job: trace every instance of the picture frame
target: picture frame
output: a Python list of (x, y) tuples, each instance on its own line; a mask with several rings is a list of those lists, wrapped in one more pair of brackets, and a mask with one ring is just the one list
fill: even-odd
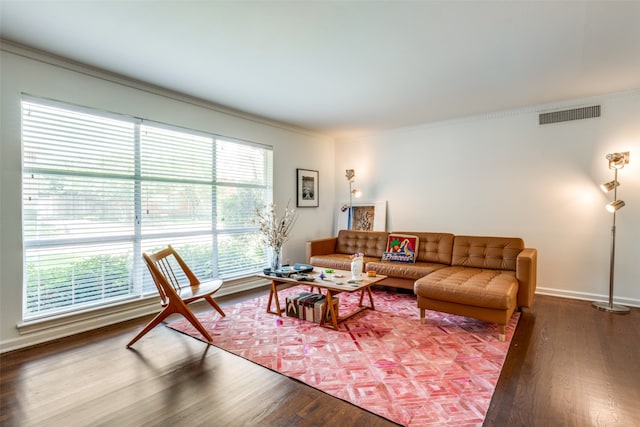
[[(386, 231), (386, 222), (387, 200), (383, 201), (353, 201), (350, 207), (348, 201), (340, 203), (337, 210), (336, 223), (336, 235), (341, 230), (346, 229), (370, 231)], [(351, 217), (351, 229), (349, 227)]]
[(296, 169), (297, 175), (297, 198), (296, 207), (319, 207), (319, 172), (315, 170), (311, 170), (298, 168)]

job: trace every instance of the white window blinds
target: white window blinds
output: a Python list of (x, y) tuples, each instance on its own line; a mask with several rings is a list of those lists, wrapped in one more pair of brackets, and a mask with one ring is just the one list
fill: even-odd
[(73, 311), (139, 297), (156, 290), (140, 258), (143, 251), (154, 251), (171, 243), (175, 247), (202, 281), (216, 277), (226, 279), (254, 273), (266, 264), (265, 249), (256, 237), (257, 231), (252, 221), (256, 207), (272, 200), (272, 150), (266, 147), (124, 116), (109, 114), (24, 96), (22, 104), (23, 132), (23, 173), (24, 311), (25, 320)]

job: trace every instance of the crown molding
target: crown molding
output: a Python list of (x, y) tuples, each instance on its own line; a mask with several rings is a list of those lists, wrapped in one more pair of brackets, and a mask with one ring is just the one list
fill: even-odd
[(307, 136), (324, 138), (329, 137), (333, 139), (332, 135), (321, 133), (264, 117), (255, 115), (196, 97), (188, 95), (146, 82), (115, 73), (35, 48), (17, 43), (10, 40), (0, 38), (0, 51), (5, 52), (74, 72), (159, 96), (203, 108), (233, 117)]

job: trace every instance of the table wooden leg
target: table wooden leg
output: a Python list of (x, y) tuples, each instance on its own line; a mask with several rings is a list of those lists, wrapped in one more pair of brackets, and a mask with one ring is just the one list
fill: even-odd
[(308, 291), (313, 293), (315, 288), (317, 288), (317, 293), (321, 295), (322, 295), (322, 288), (316, 286), (310, 285), (309, 289), (310, 290)]
[(362, 289), (359, 301), (359, 307), (363, 307), (363, 300), (365, 292), (365, 290), (368, 294), (370, 305), (368, 308), (375, 310), (374, 305), (371, 289), (372, 288), (368, 287)]
[(370, 306), (371, 310), (375, 310), (373, 298), (372, 294), (371, 287), (367, 287), (367, 290), (370, 302)]
[[(268, 300), (267, 313), (280, 315), (284, 311), (280, 306), (277, 289), (277, 283), (274, 279), (271, 282), (271, 288)], [(274, 301), (275, 299), (276, 311), (273, 311), (271, 308), (273, 299)]]
[(321, 314), (320, 322), (320, 326), (324, 326), (326, 318), (327, 312), (327, 304), (325, 299), (325, 302), (322, 307)]
[[(321, 325), (327, 327), (331, 328), (335, 330), (339, 330), (338, 323), (338, 319), (337, 315), (333, 306), (331, 292), (328, 288), (327, 290), (325, 301), (322, 312)], [(327, 313), (328, 309), (331, 321), (331, 325), (325, 325), (325, 321)]]

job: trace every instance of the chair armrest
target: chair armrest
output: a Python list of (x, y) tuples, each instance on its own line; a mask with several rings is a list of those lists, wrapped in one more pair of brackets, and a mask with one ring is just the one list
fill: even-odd
[(310, 263), (310, 257), (317, 255), (323, 255), (332, 254), (336, 252), (337, 237), (307, 241), (306, 246), (306, 263)]
[(517, 257), (516, 272), (516, 277), (519, 283), (517, 302), (519, 307), (529, 307), (533, 304), (535, 291), (537, 284), (537, 250), (533, 248), (524, 248)]

